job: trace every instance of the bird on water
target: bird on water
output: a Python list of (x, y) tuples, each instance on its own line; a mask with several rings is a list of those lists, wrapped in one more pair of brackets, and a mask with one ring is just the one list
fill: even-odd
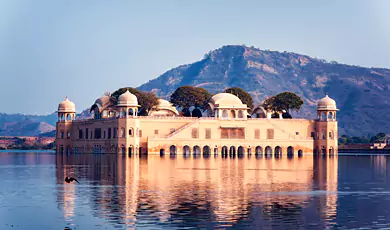
[(72, 177), (68, 178), (70, 177), (66, 177), (65, 180), (65, 182), (70, 183), (74, 181), (77, 181), (75, 182), (79, 183), (78, 180)]

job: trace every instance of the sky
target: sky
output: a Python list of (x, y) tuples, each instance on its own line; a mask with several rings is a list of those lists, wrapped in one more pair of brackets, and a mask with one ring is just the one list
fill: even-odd
[(49, 114), (55, 112), (59, 103), (67, 96), (75, 103), (78, 113), (92, 105), (95, 99), (107, 92), (112, 92), (121, 87), (137, 87), (175, 67), (201, 60), (205, 53), (225, 45), (245, 45), (270, 50), (295, 52), (331, 61), (368, 67), (377, 67), (390, 68), (390, 0), (329, 0), (325, 1), (297, 0), (250, 1), (242, 0), (176, 0), (135, 1), (127, 0), (108, 1), (104, 0), (70, 0), (64, 1), (42, 0), (0, 0), (0, 113)]

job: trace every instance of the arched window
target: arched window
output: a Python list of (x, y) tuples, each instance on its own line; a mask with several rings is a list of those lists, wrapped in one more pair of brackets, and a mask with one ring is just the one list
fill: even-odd
[(126, 117), (126, 110), (123, 110), (121, 116), (121, 117), (125, 118), (123, 117)]
[(133, 136), (133, 129), (131, 127), (129, 130), (129, 136)]
[(238, 112), (238, 118), (243, 118), (244, 117), (243, 112), (244, 111), (240, 110)]
[(68, 121), (72, 120), (71, 119), (71, 114), (67, 114), (66, 119)]
[(125, 138), (125, 128), (121, 128), (120, 133), (120, 137)]
[(326, 113), (325, 112), (321, 112), (321, 121), (325, 121), (326, 119)]
[(335, 132), (331, 131), (329, 133), (329, 139), (334, 139), (334, 133)]
[(228, 111), (227, 110), (223, 110), (222, 115), (223, 118), (227, 118), (228, 116)]
[(234, 110), (231, 110), (230, 112), (230, 116), (229, 117), (231, 118), (235, 118), (236, 116), (236, 114)]
[(67, 132), (67, 137), (69, 140), (71, 135), (70, 132)]
[(333, 120), (333, 112), (329, 112), (328, 115), (328, 120)]
[(134, 112), (133, 114), (133, 109), (131, 107), (128, 111), (128, 115), (131, 116), (133, 116)]
[(322, 131), (322, 139), (326, 139), (326, 135), (325, 131)]
[(83, 139), (83, 132), (81, 128), (79, 131), (79, 139)]

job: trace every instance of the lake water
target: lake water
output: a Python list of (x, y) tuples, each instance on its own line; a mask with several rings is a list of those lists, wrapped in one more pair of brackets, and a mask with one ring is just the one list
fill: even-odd
[[(241, 228), (262, 229), (326, 229), (337, 228), (341, 229), (362, 227), (367, 228), (390, 228), (390, 188), (388, 167), (390, 158), (386, 156), (373, 156), (303, 157), (290, 159), (284, 156), (280, 158), (258, 158), (254, 156), (241, 158), (201, 157), (196, 158), (179, 156), (172, 158), (168, 156), (130, 157), (111, 155), (57, 155), (53, 153), (0, 152), (0, 229), (132, 229), (136, 228), (155, 229), (199, 228), (212, 229), (237, 229)], [(63, 181), (66, 176), (73, 176), (79, 180), (81, 184), (68, 184)]]

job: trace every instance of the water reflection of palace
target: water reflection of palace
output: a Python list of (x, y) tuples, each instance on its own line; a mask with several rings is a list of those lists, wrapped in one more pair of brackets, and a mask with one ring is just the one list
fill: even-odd
[[(128, 226), (135, 225), (140, 222), (156, 220), (169, 226), (182, 227), (187, 226), (195, 220), (202, 224), (213, 223), (220, 223), (227, 226), (238, 226), (248, 221), (255, 223), (261, 221), (261, 225), (277, 220), (281, 222), (285, 221), (288, 228), (288, 221), (303, 222), (304, 215), (317, 215), (318, 219), (329, 218), (336, 213), (337, 195), (337, 158), (268, 158), (253, 159), (247, 158), (190, 158), (178, 157), (174, 158), (154, 156), (130, 158), (118, 155), (79, 155), (67, 156), (57, 155), (57, 178), (60, 184), (69, 172), (77, 174), (81, 180), (86, 181), (91, 185), (83, 194), (89, 197), (91, 206), (97, 216), (113, 220)], [(74, 200), (74, 192), (65, 191), (57, 193), (67, 198), (60, 198), (67, 206), (67, 214), (71, 213), (69, 205), (78, 205), (68, 201)], [(310, 199), (314, 199), (317, 203), (324, 204), (321, 210), (308, 204)], [(319, 196), (313, 194), (312, 190), (321, 190), (325, 193)], [(217, 227), (206, 225), (202, 227)]]

